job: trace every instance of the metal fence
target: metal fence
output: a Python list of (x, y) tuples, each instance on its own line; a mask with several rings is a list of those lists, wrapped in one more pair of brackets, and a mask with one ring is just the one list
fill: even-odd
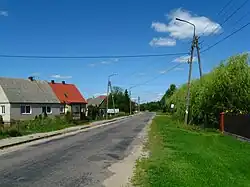
[(221, 131), (223, 132), (227, 132), (236, 135), (244, 137), (250, 139), (250, 114), (226, 114), (222, 113), (221, 116), (221, 123), (220, 121)]

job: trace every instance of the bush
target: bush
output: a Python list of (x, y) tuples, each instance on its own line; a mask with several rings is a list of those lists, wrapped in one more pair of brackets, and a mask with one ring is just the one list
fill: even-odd
[(17, 127), (12, 127), (7, 130), (7, 134), (11, 137), (15, 137), (23, 135), (22, 134)]
[(69, 123), (71, 123), (73, 120), (73, 118), (70, 112), (68, 110), (65, 116), (65, 120)]
[[(219, 116), (220, 112), (227, 110), (237, 110), (246, 111), (250, 112), (250, 69), (248, 65), (248, 57), (247, 53), (242, 55), (238, 55), (230, 58), (226, 61), (222, 63), (208, 74), (204, 75), (201, 80), (193, 80), (191, 83), (191, 97), (190, 116), (194, 124), (204, 124), (206, 118), (206, 127), (219, 128)], [(167, 106), (170, 106), (171, 102), (175, 104), (175, 108), (174, 117), (178, 119), (184, 119), (185, 112), (185, 108), (187, 89), (187, 85), (184, 85), (178, 89), (171, 98), (167, 100)]]
[(3, 120), (3, 118), (0, 114), (0, 125), (4, 123)]

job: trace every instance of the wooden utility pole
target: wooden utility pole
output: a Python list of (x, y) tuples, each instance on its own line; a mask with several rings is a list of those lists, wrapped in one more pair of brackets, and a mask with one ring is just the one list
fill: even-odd
[(186, 105), (185, 116), (185, 124), (188, 124), (189, 111), (190, 101), (190, 94), (191, 84), (192, 68), (193, 57), (194, 49), (194, 43), (192, 43), (191, 52), (191, 56), (189, 61), (188, 59), (189, 67), (188, 81), (187, 86), (188, 87), (187, 90)]
[(107, 89), (107, 93), (106, 104), (106, 119), (108, 119), (108, 110), (109, 96), (109, 84), (110, 80), (108, 79)]
[(131, 89), (129, 90), (130, 100), (130, 116), (132, 113), (132, 105), (131, 98), (132, 100), (131, 95)]
[(138, 95), (138, 112), (140, 112), (140, 97)]
[(198, 61), (199, 69), (200, 79), (202, 76), (202, 70), (201, 63), (200, 52), (199, 41), (199, 37), (197, 36), (195, 36), (195, 46), (196, 48)]
[(111, 80), (109, 84), (110, 87), (112, 100), (113, 108), (114, 114), (115, 116), (115, 106), (114, 97), (112, 89)]

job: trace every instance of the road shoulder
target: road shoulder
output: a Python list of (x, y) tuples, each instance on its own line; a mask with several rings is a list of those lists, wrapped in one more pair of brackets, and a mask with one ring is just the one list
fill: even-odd
[(143, 151), (144, 143), (146, 142), (149, 128), (151, 123), (154, 116), (153, 116), (146, 126), (143, 129), (132, 143), (132, 148), (130, 154), (122, 160), (112, 165), (107, 169), (113, 173), (113, 175), (105, 180), (103, 183), (104, 186), (109, 187), (120, 187), (118, 186), (127, 187), (132, 187), (132, 185), (130, 181), (133, 175), (133, 173), (137, 159), (147, 156), (147, 154)]

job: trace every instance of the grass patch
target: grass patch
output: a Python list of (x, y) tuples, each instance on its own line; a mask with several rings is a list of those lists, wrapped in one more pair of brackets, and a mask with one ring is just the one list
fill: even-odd
[(203, 130), (190, 126), (182, 125), (174, 121), (169, 116), (157, 116), (153, 121), (149, 135), (149, 141), (147, 147), (151, 153), (149, 158), (145, 158), (137, 160), (136, 169), (132, 181), (135, 186), (151, 187), (170, 186), (183, 186), (187, 187), (202, 186), (230, 187), (241, 186), (250, 186), (250, 171), (247, 166), (250, 164), (250, 143), (242, 142), (228, 136), (222, 136), (220, 133), (207, 130)]
[[(46, 117), (39, 117), (33, 120), (19, 121), (14, 124), (13, 123), (10, 127), (0, 126), (0, 139), (4, 139), (4, 138), (21, 136), (30, 134), (39, 133), (49, 132), (59, 130), (70, 127), (80, 125), (86, 125), (92, 122), (103, 120), (105, 119), (103, 118), (97, 118), (93, 120), (87, 118), (84, 120), (73, 120), (71, 116), (66, 114), (65, 116), (56, 116), (52, 118)], [(122, 112), (114, 116), (109, 116), (108, 120), (109, 119), (114, 119), (118, 117), (126, 116), (126, 114)]]
[(70, 120), (70, 121), (64, 117), (56, 117), (52, 118), (44, 118), (24, 121), (20, 121), (15, 123), (8, 127), (3, 127), (5, 126), (0, 127), (0, 139), (6, 138), (9, 137), (14, 137), (31, 134), (35, 133), (39, 133), (48, 132), (59, 130), (69, 127), (86, 124), (89, 122), (87, 121), (76, 121)]

